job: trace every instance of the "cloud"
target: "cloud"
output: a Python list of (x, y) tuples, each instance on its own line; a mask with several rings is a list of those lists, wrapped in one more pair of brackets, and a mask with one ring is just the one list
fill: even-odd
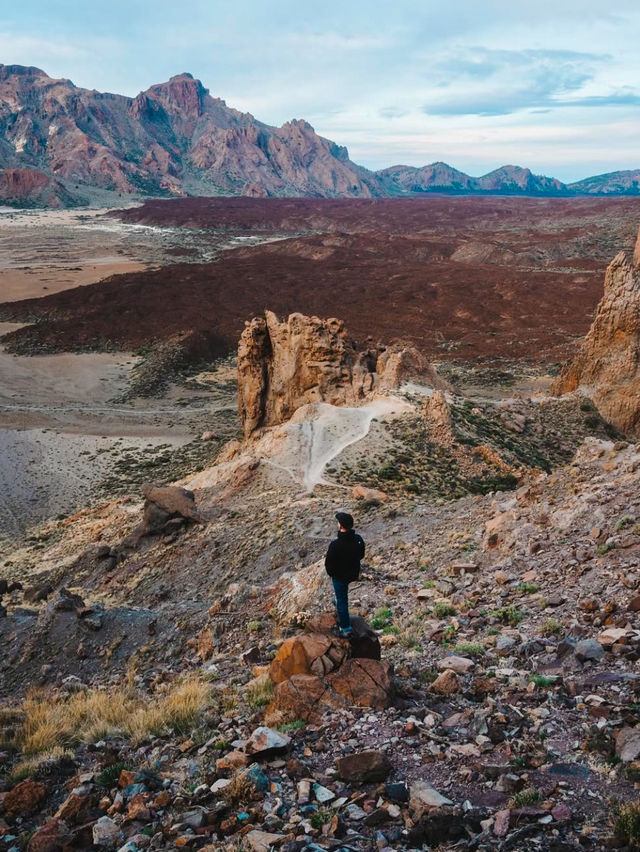
[(379, 109), (378, 113), (380, 117), (387, 119), (402, 118), (408, 114), (408, 110), (395, 106), (382, 107), (384, 108)]
[(429, 99), (422, 107), (427, 114), (444, 116), (463, 115), (492, 116), (506, 115), (526, 109), (544, 109), (563, 104), (568, 94), (578, 92), (595, 77), (597, 71), (611, 58), (604, 54), (558, 50), (527, 49), (522, 51), (489, 49), (481, 47), (475, 47), (446, 57), (434, 64), (432, 71), (438, 78), (437, 83), (446, 82), (448, 87), (446, 96), (438, 95)]

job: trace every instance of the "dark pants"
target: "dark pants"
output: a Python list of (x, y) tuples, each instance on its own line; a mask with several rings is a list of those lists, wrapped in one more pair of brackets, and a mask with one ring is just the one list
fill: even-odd
[(342, 630), (351, 630), (351, 624), (349, 615), (348, 592), (348, 583), (332, 578), (332, 581), (334, 589), (336, 606), (338, 614), (339, 625)]

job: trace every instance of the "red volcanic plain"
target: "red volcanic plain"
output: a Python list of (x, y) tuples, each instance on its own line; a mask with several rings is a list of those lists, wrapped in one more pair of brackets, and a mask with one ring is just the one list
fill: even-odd
[(267, 308), (282, 316), (294, 311), (342, 318), (352, 337), (385, 342), (400, 339), (412, 342), (431, 358), (481, 359), (528, 358), (551, 363), (565, 358), (589, 326), (593, 310), (601, 296), (604, 268), (620, 249), (632, 251), (640, 220), (640, 199), (472, 197), (431, 196), (426, 198), (365, 200), (216, 198), (155, 201), (116, 214), (125, 221), (163, 226), (211, 229), (216, 232), (281, 237), (277, 241), (225, 251), (213, 262), (170, 265), (160, 269), (114, 276), (99, 283), (43, 297), (0, 306), (2, 319), (34, 323), (3, 338), (13, 352), (68, 351), (101, 348), (134, 349), (146, 343), (178, 335), (198, 341), (212, 356), (234, 348), (245, 321)]

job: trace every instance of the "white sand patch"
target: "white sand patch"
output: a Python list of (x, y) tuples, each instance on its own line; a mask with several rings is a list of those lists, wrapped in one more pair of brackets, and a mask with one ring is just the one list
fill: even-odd
[(341, 487), (338, 483), (327, 480), (324, 475), (326, 467), (348, 447), (366, 437), (374, 419), (390, 419), (412, 409), (408, 402), (392, 396), (376, 398), (361, 407), (334, 406), (327, 403), (314, 403), (301, 407), (287, 423), (266, 430), (257, 439), (247, 442), (233, 459), (203, 471), (183, 483), (187, 488), (206, 489), (230, 481), (238, 469), (257, 459), (266, 467), (285, 474), (292, 481), (310, 492), (319, 484)]

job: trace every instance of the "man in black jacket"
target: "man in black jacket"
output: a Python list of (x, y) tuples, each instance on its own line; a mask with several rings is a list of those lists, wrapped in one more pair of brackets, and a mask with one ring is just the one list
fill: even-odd
[(338, 536), (330, 544), (325, 559), (325, 568), (332, 580), (339, 623), (339, 635), (348, 639), (352, 632), (349, 614), (348, 595), (348, 584), (358, 579), (360, 570), (360, 562), (365, 552), (365, 543), (361, 536), (355, 533), (353, 516), (345, 512), (337, 512), (335, 516), (338, 522)]

